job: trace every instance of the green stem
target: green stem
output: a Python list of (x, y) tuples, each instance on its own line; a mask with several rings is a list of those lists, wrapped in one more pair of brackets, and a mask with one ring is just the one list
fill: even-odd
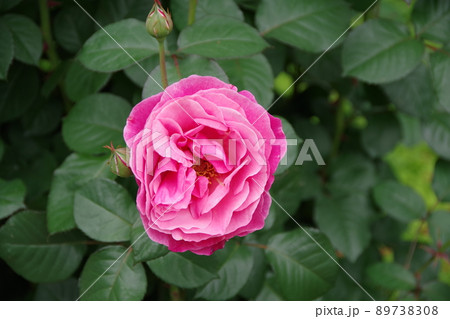
[(44, 41), (47, 43), (48, 47), (47, 54), (50, 61), (52, 65), (52, 70), (58, 65), (60, 61), (56, 48), (56, 44), (52, 36), (51, 23), (49, 9), (47, 4), (47, 0), (39, 0), (39, 4), (41, 24), (42, 33)]
[(197, 4), (197, 0), (190, 0), (189, 5), (188, 21), (188, 25), (192, 25), (195, 21), (195, 17)]
[(166, 66), (165, 51), (165, 47), (164, 45), (165, 39), (158, 39), (159, 47), (160, 67), (161, 73), (161, 77), (163, 88), (166, 89), (168, 85), (167, 73)]

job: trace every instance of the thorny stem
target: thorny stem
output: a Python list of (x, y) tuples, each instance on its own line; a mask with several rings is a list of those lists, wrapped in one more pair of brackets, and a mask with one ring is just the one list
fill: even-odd
[(192, 25), (195, 21), (195, 16), (196, 12), (197, 2), (199, 0), (190, 0), (189, 5), (188, 21), (188, 25)]
[(163, 88), (166, 89), (168, 85), (167, 73), (166, 66), (165, 53), (165, 49), (164, 45), (165, 39), (158, 39), (159, 47), (160, 67), (161, 73), (161, 77)]

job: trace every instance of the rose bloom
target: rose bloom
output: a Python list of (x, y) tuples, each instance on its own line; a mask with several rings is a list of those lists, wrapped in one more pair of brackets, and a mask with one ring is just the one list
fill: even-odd
[(274, 180), (273, 174), (286, 151), (286, 140), (280, 120), (272, 116), (258, 103), (249, 91), (238, 92), (236, 87), (213, 77), (193, 75), (169, 86), (165, 91), (144, 100), (133, 108), (124, 130), (124, 138), (130, 150), (129, 165), (138, 184), (137, 207), (148, 236), (154, 241), (167, 246), (171, 251), (178, 252), (190, 251), (202, 255), (211, 255), (215, 250), (223, 248), (227, 240), (235, 236), (243, 236), (263, 228), (272, 201), (268, 192)]

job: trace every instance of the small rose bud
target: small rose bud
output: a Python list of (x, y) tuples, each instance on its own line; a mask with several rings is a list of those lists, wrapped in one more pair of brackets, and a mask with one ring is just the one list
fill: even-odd
[(111, 151), (111, 156), (108, 163), (113, 174), (117, 175), (117, 176), (126, 178), (131, 176), (132, 172), (128, 165), (129, 155), (129, 148), (121, 148), (115, 149), (111, 143), (111, 146), (104, 146)]
[(155, 0), (155, 3), (152, 8), (147, 18), (146, 22), (146, 26), (148, 33), (157, 39), (164, 39), (168, 35), (169, 35), (173, 28), (173, 24), (170, 13), (166, 12), (163, 8), (159, 0)]

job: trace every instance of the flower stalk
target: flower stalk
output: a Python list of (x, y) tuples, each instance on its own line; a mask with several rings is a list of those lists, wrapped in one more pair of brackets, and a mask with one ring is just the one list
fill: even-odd
[(159, 0), (155, 0), (155, 2), (147, 18), (146, 23), (146, 27), (149, 34), (153, 37), (157, 39), (159, 47), (160, 67), (162, 84), (164, 89), (168, 87), (168, 83), (166, 66), (165, 51), (165, 38), (169, 35), (173, 28), (173, 24), (170, 13), (166, 12), (163, 8)]

